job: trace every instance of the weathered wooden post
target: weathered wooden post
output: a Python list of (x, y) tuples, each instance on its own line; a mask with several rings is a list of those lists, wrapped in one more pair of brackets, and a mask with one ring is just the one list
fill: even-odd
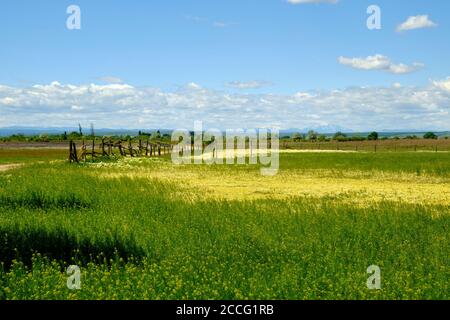
[(69, 163), (75, 162), (79, 163), (78, 158), (76, 150), (76, 146), (72, 139), (71, 141), (70, 139), (69, 152)]
[(128, 147), (130, 154), (131, 157), (134, 157), (133, 153), (132, 142), (131, 144), (131, 139), (129, 139), (128, 142)]
[(78, 158), (76, 149), (76, 145), (75, 142), (72, 142), (73, 146), (72, 148), (73, 150), (74, 161), (78, 163)]
[(111, 156), (112, 154), (112, 140), (110, 137), (108, 147), (108, 155)]
[(120, 154), (122, 156), (124, 156), (124, 151), (122, 150), (123, 146), (122, 148), (122, 142), (120, 141), (118, 145)]
[(106, 156), (107, 154), (105, 148), (105, 138), (102, 138), (101, 149), (102, 147), (102, 156)]
[(85, 141), (83, 138), (82, 143), (82, 153), (81, 157), (84, 162), (86, 162), (86, 148)]

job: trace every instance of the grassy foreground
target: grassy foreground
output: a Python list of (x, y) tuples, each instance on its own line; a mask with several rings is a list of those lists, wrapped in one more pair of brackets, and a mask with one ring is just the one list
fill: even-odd
[[(450, 213), (450, 153), (282, 153), (279, 174), (274, 177), (262, 177), (255, 166), (173, 166), (168, 159), (125, 159), (115, 162), (73, 165), (57, 161), (29, 165), (0, 173), (0, 298), (9, 299), (449, 299)], [(81, 290), (68, 290), (65, 270), (71, 263), (81, 266)], [(382, 290), (368, 290), (366, 268), (377, 264), (381, 269)]]

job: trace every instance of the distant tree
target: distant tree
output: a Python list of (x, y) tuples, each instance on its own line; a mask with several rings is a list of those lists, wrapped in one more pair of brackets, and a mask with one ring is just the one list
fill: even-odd
[(371, 132), (368, 136), (368, 140), (373, 140), (371, 141), (375, 140), (378, 140), (379, 135), (378, 134), (378, 133), (374, 131), (375, 132)]
[(316, 131), (312, 130), (308, 131), (307, 135), (307, 139), (313, 141), (317, 140), (318, 136), (318, 133)]
[(438, 137), (435, 133), (431, 132), (427, 132), (423, 137), (425, 139), (438, 139)]
[(292, 136), (293, 141), (296, 142), (300, 141), (304, 139), (304, 135), (299, 133), (294, 133)]
[(79, 135), (82, 136), (83, 136), (81, 124), (79, 122), (78, 127), (79, 125)]
[(327, 141), (327, 137), (324, 135), (319, 135), (318, 138), (319, 143), (320, 142), (324, 142)]
[(81, 135), (80, 134), (80, 133), (76, 131), (74, 131), (72, 132), (68, 135), (69, 140), (70, 139), (77, 139), (83, 136)]
[(347, 137), (347, 135), (339, 131), (337, 132), (333, 135), (333, 139), (336, 139), (338, 137)]
[(341, 141), (348, 140), (347, 137), (347, 135), (339, 131), (337, 132), (333, 135), (333, 140)]
[(367, 139), (364, 137), (362, 137), (358, 135), (356, 135), (349, 138), (350, 141), (364, 141)]
[(67, 131), (65, 131), (63, 135), (63, 140), (67, 140)]

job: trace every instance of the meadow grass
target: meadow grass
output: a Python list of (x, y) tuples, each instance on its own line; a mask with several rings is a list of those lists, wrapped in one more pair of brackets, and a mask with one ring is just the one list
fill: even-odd
[[(308, 154), (281, 154), (280, 173), (274, 177), (261, 177), (258, 166), (173, 166), (168, 159), (123, 159), (115, 162), (72, 165), (59, 161), (26, 165), (0, 174), (0, 298), (7, 299), (449, 299), (449, 237), (450, 206), (449, 202), (450, 156), (445, 153), (362, 153)], [(81, 266), (82, 290), (68, 290), (65, 270), (70, 263)], [(379, 265), (382, 273), (382, 290), (368, 290), (366, 268), (371, 265)], [(389, 196), (394, 190), (403, 188), (400, 193)]]
[(68, 157), (68, 153), (66, 149), (58, 148), (0, 148), (0, 164), (19, 163), (29, 163), (38, 161), (59, 160), (64, 159)]

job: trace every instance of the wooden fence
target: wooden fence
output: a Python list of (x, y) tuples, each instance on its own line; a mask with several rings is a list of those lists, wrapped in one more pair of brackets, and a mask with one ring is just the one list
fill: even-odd
[(280, 141), (280, 149), (309, 150), (329, 150), (367, 152), (418, 152), (423, 151), (446, 152), (450, 152), (450, 139), (429, 140), (423, 139), (410, 140), (402, 139), (397, 140), (393, 139), (388, 140), (366, 141), (350, 141), (340, 142), (336, 141), (318, 142), (302, 142)]
[(153, 142), (149, 140), (143, 141), (140, 139), (136, 141), (130, 139), (128, 140), (115, 140), (108, 138), (104, 138), (99, 141), (93, 140), (86, 143), (85, 139), (82, 141), (80, 150), (78, 152), (76, 142), (71, 139), (69, 149), (69, 162), (74, 163), (85, 162), (89, 160), (93, 161), (98, 158), (104, 158), (121, 156), (124, 157), (128, 156), (131, 157), (153, 157), (162, 156), (168, 154), (172, 151), (173, 146), (170, 144), (159, 142)]

